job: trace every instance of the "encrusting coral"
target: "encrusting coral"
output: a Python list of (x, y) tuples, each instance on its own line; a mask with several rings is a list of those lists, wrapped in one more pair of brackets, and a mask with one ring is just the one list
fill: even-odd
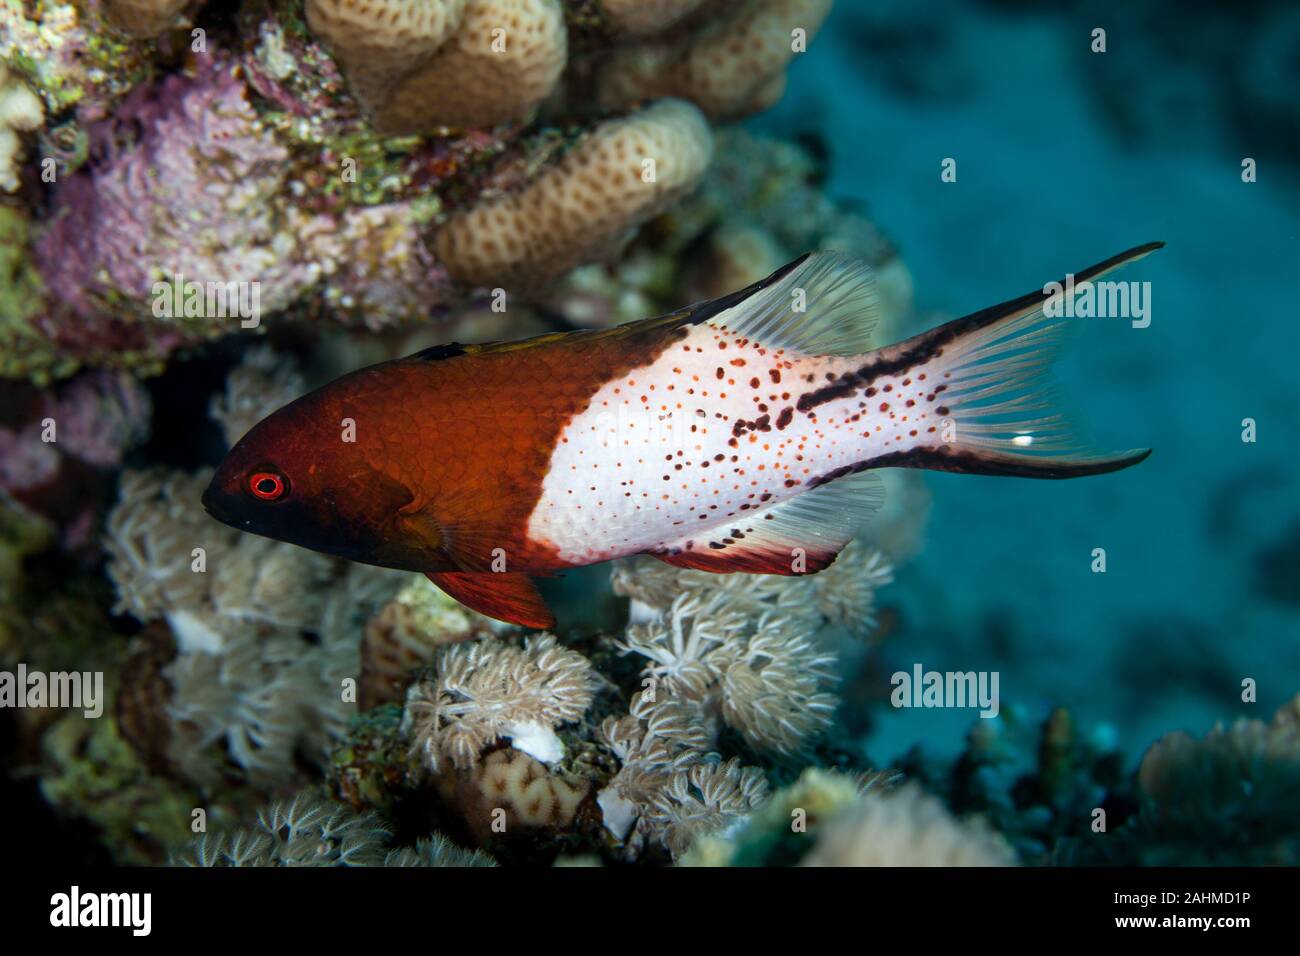
[[(325, 317), (379, 329), (403, 322), (451, 319), (478, 288), (505, 288), (535, 297), (574, 266), (611, 260), (631, 234), (698, 184), (713, 152), (708, 124), (693, 103), (716, 102), (725, 76), (754, 78), (753, 49), (725, 44), (690, 58), (713, 65), (677, 85), (676, 100), (639, 92), (610, 116), (583, 87), (598, 62), (636, 50), (683, 49), (695, 35), (766, 37), (787, 18), (815, 20), (779, 2), (737, 7), (687, 3), (562, 5), (558, 0), (449, 0), (380, 4), (358, 0), (312, 0), (304, 6), (244, 0), (232, 18), (191, 6), (196, 38), (177, 33), (189, 6), (172, 0), (139, 0), (73, 5), (43, 2), (0, 7), (1, 153), (18, 159), (17, 129), (28, 130), (37, 153), (8, 177), (11, 189), (22, 179), (21, 205), (0, 213), (4, 271), (26, 290), (0, 325), (6, 373), (46, 379), (92, 364), (155, 374), (175, 349), (233, 332), (261, 333), (272, 316)], [(177, 45), (193, 43), (180, 69)], [(728, 255), (747, 259), (743, 242)]]

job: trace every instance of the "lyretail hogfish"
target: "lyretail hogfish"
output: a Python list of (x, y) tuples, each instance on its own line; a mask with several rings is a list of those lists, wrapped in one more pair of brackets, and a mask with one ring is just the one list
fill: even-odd
[[(867, 265), (838, 253), (807, 254), (743, 290), (666, 315), (610, 329), (551, 334), (516, 342), (441, 346), (353, 372), (281, 408), (252, 428), (228, 454), (202, 498), (209, 513), (234, 527), (356, 561), (421, 572), (457, 600), (492, 617), (530, 627), (552, 627), (553, 618), (530, 578), (643, 552), (674, 565), (714, 572), (811, 574), (828, 566), (879, 503), (878, 480), (869, 470), (891, 466), (1019, 477), (1068, 478), (1116, 471), (1145, 459), (1149, 449), (1103, 454), (1086, 449), (1054, 403), (1047, 372), (1069, 322), (1040, 290), (963, 317), (886, 348), (870, 349), (874, 283)], [(1075, 288), (1160, 247), (1155, 242), (1122, 253), (1076, 275)]]

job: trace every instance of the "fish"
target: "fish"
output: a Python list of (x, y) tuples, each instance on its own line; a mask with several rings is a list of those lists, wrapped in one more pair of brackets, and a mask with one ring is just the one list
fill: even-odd
[[(841, 252), (807, 253), (744, 289), (667, 314), (607, 329), (552, 333), (513, 342), (441, 345), (349, 373), (275, 411), (252, 427), (225, 456), (201, 498), (207, 513), (229, 526), (356, 562), (422, 573), (453, 598), (490, 618), (533, 629), (556, 624), (533, 579), (643, 553), (675, 566), (716, 573), (811, 574), (828, 567), (883, 502), (878, 468), (897, 467), (1008, 477), (1063, 479), (1115, 472), (1145, 460), (1150, 448), (1102, 453), (1081, 437), (1053, 387), (1049, 367), (1062, 351), (1070, 324), (1051, 285), (879, 348), (871, 340), (878, 307), (871, 267)], [(1155, 242), (1132, 248), (1074, 275), (1075, 289), (1163, 246)]]

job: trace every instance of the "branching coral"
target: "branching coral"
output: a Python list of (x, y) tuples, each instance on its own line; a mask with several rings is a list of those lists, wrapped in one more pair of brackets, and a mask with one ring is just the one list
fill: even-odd
[(667, 99), (629, 117), (605, 122), (574, 146), (563, 159), (520, 192), (484, 202), (452, 217), (437, 233), (434, 249), (454, 279), (469, 285), (527, 288), (549, 280), (585, 261), (609, 256), (641, 223), (696, 186), (712, 155), (712, 137), (707, 123), (695, 108), (681, 101)]
[(347, 73), (355, 95), (373, 108), (381, 105), (399, 79), (433, 54), (459, 24), (466, 5), (466, 0), (400, 0), (396, 2), (368, 2), (364, 0), (306, 0), (305, 9), (307, 22), (313, 32), (330, 47)]
[(310, 27), (334, 49), (359, 99), (366, 105), (377, 126), (391, 133), (416, 132), (438, 126), (489, 126), (511, 120), (526, 119), (554, 87), (567, 62), (567, 34), (559, 0), (418, 0), (387, 4), (338, 0), (308, 0), (307, 14)]
[(552, 634), (529, 637), (520, 647), (495, 638), (443, 648), (435, 656), (434, 676), (413, 686), (408, 693), (403, 730), (429, 769), (435, 772), (446, 762), (463, 769), (474, 765), (483, 749), (499, 738), (509, 738), (515, 748), (548, 763), (563, 756), (563, 745), (553, 728), (580, 719), (592, 700), (596, 677), (584, 656), (559, 646)]

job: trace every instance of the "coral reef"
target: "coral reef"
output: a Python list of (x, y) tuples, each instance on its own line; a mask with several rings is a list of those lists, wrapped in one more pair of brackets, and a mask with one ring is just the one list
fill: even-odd
[[(4, 373), (46, 381), (88, 365), (157, 373), (175, 349), (237, 332), (261, 334), (273, 318), (329, 318), (377, 329), (412, 321), (450, 321), (472, 301), (472, 288), (507, 288), (534, 298), (576, 266), (613, 260), (626, 240), (697, 186), (712, 156), (712, 131), (696, 106), (731, 98), (719, 115), (742, 111), (741, 79), (770, 89), (796, 44), (781, 31), (816, 28), (825, 5), (759, 1), (728, 12), (714, 4), (584, 5), (567, 10), (556, 0), (458, 0), (390, 5), (332, 0), (289, 5), (247, 0), (231, 16), (207, 17), (199, 4), (143, 0), (67, 5), (42, 1), (6, 6), (0, 22), (0, 149), (6, 189), (25, 181), (20, 205), (0, 210), (0, 276), (0, 302), (15, 300), (0, 323)], [(628, 92), (615, 115), (592, 111), (588, 80), (623, 72), (603, 60), (653, 49), (684, 55), (695, 71), (673, 84), (673, 93)], [(745, 242), (745, 223), (718, 234), (718, 254), (753, 271), (778, 253), (778, 243)], [(184, 60), (175, 31), (188, 17), (203, 25)], [(705, 23), (708, 50), (683, 42)], [(722, 41), (736, 30), (768, 51)], [(26, 166), (17, 166), (24, 139), (36, 148)]]

